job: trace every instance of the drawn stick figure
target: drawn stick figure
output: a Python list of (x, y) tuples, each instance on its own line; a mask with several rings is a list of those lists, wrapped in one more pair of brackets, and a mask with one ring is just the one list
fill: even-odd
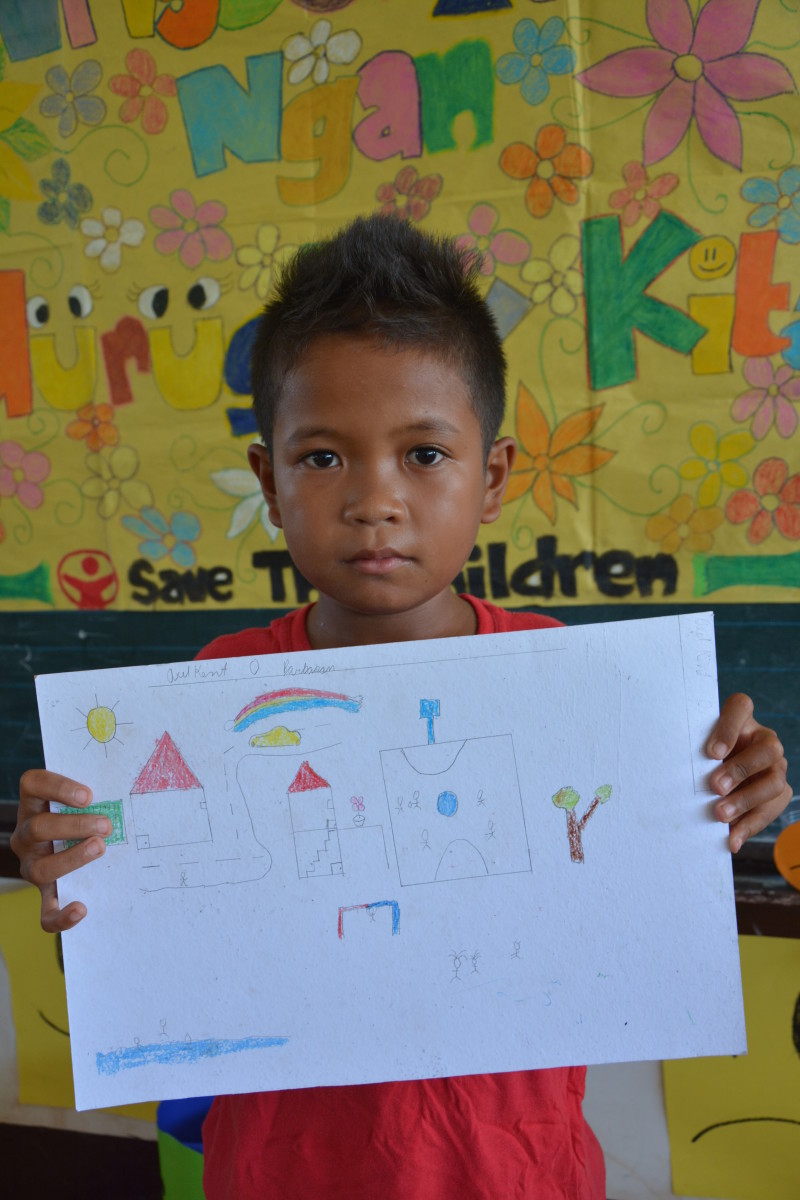
[(464, 965), (466, 957), (466, 953), (462, 951), (460, 952), (451, 952), (450, 956), (452, 960), (453, 970), (451, 981), (460, 980), (460, 968)]
[(422, 847), (431, 850), (432, 848), (429, 843), (429, 832), (427, 829), (423, 829), (421, 836)]
[(521, 947), (521, 942), (518, 940), (513, 940), (513, 951), (510, 957), (520, 959), (521, 957), (520, 949)]
[(478, 793), (477, 800), (477, 806), (485, 806), (487, 802), (482, 789), (480, 789)]

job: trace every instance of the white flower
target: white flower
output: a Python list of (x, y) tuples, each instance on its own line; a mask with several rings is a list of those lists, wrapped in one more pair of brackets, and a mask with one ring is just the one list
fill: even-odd
[(292, 36), (284, 49), (284, 56), (292, 65), (288, 73), (288, 79), (291, 84), (300, 83), (311, 75), (315, 84), (324, 84), (329, 75), (329, 64), (349, 64), (355, 59), (361, 48), (362, 42), (357, 32), (351, 29), (331, 34), (332, 25), (329, 20), (323, 18), (314, 23), (308, 38), (303, 33)]
[(576, 308), (576, 299), (583, 292), (583, 280), (580, 272), (575, 265), (580, 251), (580, 240), (574, 235), (565, 234), (555, 240), (550, 249), (548, 259), (531, 259), (521, 268), (520, 275), (523, 280), (534, 285), (531, 292), (531, 298), (534, 304), (541, 304), (548, 300), (551, 311), (558, 316), (569, 316)]
[(101, 268), (107, 271), (116, 271), (121, 264), (122, 246), (137, 246), (142, 242), (146, 231), (143, 223), (135, 218), (123, 221), (120, 209), (108, 207), (102, 210), (102, 221), (92, 218), (86, 218), (81, 223), (81, 231), (88, 239), (84, 252), (88, 258), (99, 258)]
[(293, 245), (287, 245), (277, 248), (280, 235), (278, 228), (272, 224), (266, 223), (259, 226), (256, 232), (256, 244), (241, 246), (236, 252), (236, 261), (246, 268), (242, 273), (239, 280), (239, 289), (246, 290), (255, 285), (256, 293), (260, 300), (265, 300), (271, 285), (273, 271), (295, 252), (297, 247)]
[(242, 498), (233, 511), (229, 528), (227, 532), (227, 538), (235, 538), (249, 527), (254, 518), (259, 515), (263, 527), (273, 543), (277, 538), (280, 531), (269, 519), (267, 507), (258, 480), (250, 470), (230, 468), (211, 473), (211, 479), (218, 488), (228, 495)]

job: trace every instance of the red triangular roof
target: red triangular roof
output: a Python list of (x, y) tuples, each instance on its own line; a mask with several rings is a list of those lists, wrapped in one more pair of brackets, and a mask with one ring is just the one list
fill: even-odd
[(288, 789), (289, 793), (294, 793), (322, 788), (328, 788), (330, 785), (310, 767), (308, 761), (304, 761)]
[(201, 785), (179, 752), (168, 732), (164, 732), (153, 753), (139, 774), (131, 790), (131, 794), (200, 788)]

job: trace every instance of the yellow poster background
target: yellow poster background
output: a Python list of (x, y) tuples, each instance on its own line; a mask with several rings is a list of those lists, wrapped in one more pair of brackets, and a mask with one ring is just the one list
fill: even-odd
[(502, 333), (510, 367), (505, 432), (518, 435), (521, 451), (500, 521), (484, 529), (460, 586), (501, 604), (786, 601), (800, 585), (800, 149), (800, 25), (793, 0), (603, 0), (351, 0), (118, 0), (5, 0), (0, 18), (0, 605), (17, 610), (291, 606), (310, 597), (269, 521), (244, 453), (254, 435), (249, 412), (248, 339), (281, 260), (294, 247), (329, 234), (354, 214), (376, 211), (457, 237), (481, 259), (481, 283)]

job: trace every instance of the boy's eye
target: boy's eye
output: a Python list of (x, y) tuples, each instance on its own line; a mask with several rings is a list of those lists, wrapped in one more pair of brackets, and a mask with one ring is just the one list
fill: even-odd
[(415, 448), (412, 452), (410, 456), (417, 464), (426, 466), (430, 465), (434, 465), (443, 459), (444, 455), (440, 450), (435, 447), (429, 446)]
[(325, 469), (337, 465), (339, 461), (338, 456), (334, 452), (325, 450), (314, 451), (306, 455), (303, 460), (313, 467), (319, 469)]

